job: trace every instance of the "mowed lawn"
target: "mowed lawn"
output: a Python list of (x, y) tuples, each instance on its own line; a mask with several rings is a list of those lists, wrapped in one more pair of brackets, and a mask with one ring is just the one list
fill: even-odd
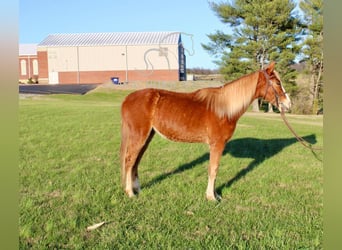
[[(207, 145), (170, 142), (156, 135), (145, 153), (139, 168), (142, 191), (138, 198), (130, 199), (123, 194), (120, 182), (119, 150), (120, 144), (120, 104), (129, 91), (98, 92), (85, 95), (55, 95), (19, 98), (20, 142), (19, 155), (20, 207), (19, 230), (20, 249), (255, 249), (321, 249), (323, 237), (323, 154), (320, 150), (314, 153), (298, 143), (277, 114), (262, 114), (246, 113), (240, 120), (234, 136), (225, 149), (221, 162), (215, 189), (222, 197), (222, 202), (208, 202), (205, 198), (209, 154)], [(288, 119), (299, 134), (317, 146), (323, 146), (323, 116), (302, 116), (288, 115)], [(100, 227), (91, 231), (86, 228), (101, 222), (106, 222)]]

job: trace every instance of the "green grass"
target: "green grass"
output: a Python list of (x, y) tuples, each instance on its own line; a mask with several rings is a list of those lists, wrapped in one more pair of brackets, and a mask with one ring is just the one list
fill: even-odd
[[(20, 249), (218, 249), (321, 249), (323, 233), (323, 175), (322, 152), (313, 153), (298, 143), (281, 120), (279, 115), (257, 115), (248, 113), (241, 118), (234, 136), (224, 151), (216, 184), (216, 188), (223, 198), (219, 203), (205, 201), (205, 191), (207, 183), (208, 145), (171, 142), (155, 136), (144, 156), (139, 167), (142, 192), (136, 199), (128, 199), (121, 190), (119, 164), (120, 130), (120, 104), (128, 91), (113, 91), (108, 93), (95, 92), (84, 96), (68, 95), (57, 95), (20, 99), (19, 108), (20, 129), (19, 133), (20, 143), (19, 154), (20, 206), (19, 233)], [(322, 116), (292, 116), (288, 115), (290, 122), (299, 134), (320, 147), (323, 143)], [(97, 230), (87, 231), (87, 227), (102, 221), (108, 222)]]

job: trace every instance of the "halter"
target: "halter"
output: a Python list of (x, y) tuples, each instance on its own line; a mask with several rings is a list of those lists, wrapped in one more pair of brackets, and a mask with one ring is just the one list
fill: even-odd
[[(277, 92), (273, 86), (269, 78), (269, 76), (266, 71), (267, 70), (262, 70), (263, 73), (265, 78), (266, 78), (266, 82), (267, 84), (265, 94), (261, 101), (260, 108), (263, 103), (263, 99), (264, 101), (268, 92), (269, 87), (271, 86), (272, 89), (276, 98), (276, 104), (278, 109), (279, 107), (279, 96)], [(285, 92), (284, 92), (285, 94), (287, 93)]]

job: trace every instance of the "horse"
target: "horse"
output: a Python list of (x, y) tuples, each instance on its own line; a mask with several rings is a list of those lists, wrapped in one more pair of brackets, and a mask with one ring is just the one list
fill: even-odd
[(226, 144), (232, 136), (239, 118), (245, 113), (252, 101), (258, 98), (262, 98), (282, 110), (287, 111), (291, 108), (291, 101), (282, 84), (279, 75), (275, 70), (275, 63), (271, 62), (266, 68), (243, 76), (219, 87), (211, 87), (199, 89), (189, 93), (175, 92), (161, 89), (147, 88), (130, 93), (124, 100), (121, 106), (121, 144), (120, 148), (121, 178), (123, 189), (129, 197), (133, 197), (141, 191), (138, 175), (138, 165), (151, 140), (156, 133), (170, 140), (180, 142), (205, 143), (209, 145), (209, 153), (208, 182), (206, 192), (206, 200), (217, 200), (221, 198), (215, 193), (215, 181), (219, 167), (219, 162)]

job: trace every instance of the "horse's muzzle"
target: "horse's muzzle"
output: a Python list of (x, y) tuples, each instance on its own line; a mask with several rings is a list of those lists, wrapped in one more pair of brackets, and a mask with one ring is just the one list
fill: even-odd
[(283, 110), (284, 112), (288, 112), (291, 108), (291, 101), (287, 100), (283, 101), (285, 102), (280, 102), (279, 105), (279, 110)]

